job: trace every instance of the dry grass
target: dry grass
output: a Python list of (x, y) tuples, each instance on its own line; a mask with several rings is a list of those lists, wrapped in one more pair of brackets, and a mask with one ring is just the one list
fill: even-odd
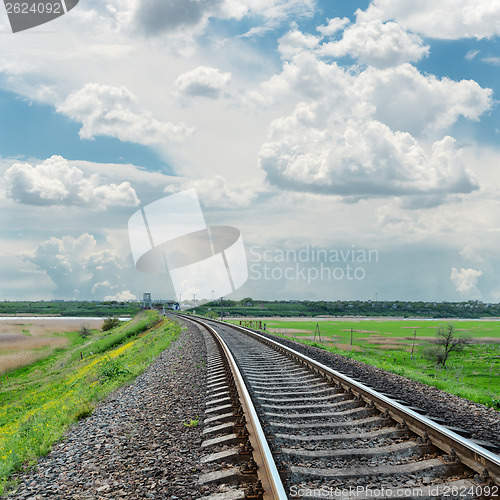
[(101, 328), (104, 320), (99, 320), (83, 318), (79, 319), (48, 319), (39, 319), (27, 320), (24, 323), (14, 319), (4, 320), (0, 321), (0, 339), (2, 335), (17, 334), (24, 335), (27, 329), (30, 336), (36, 337), (41, 336), (46, 336), (52, 333), (59, 333), (79, 330), (82, 325), (92, 328)]
[(0, 321), (0, 374), (31, 364), (50, 355), (55, 348), (67, 346), (69, 340), (64, 336), (53, 336), (54, 334), (71, 331), (78, 331), (83, 325), (92, 328), (101, 328), (103, 320), (89, 320), (85, 318), (68, 320), (47, 318), (42, 320), (35, 319), (22, 323), (18, 320), (10, 320)]
[(0, 375), (11, 370), (27, 366), (46, 357), (50, 352), (23, 351), (10, 354), (0, 354)]

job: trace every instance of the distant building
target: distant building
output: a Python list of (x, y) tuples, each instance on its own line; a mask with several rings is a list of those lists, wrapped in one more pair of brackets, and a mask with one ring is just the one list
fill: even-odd
[(143, 292), (143, 309), (150, 309), (152, 308), (152, 304), (151, 293), (149, 293), (145, 292), (144, 294)]

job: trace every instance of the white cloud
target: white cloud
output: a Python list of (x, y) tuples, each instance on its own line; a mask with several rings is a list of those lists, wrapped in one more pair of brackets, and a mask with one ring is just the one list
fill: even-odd
[(260, 164), (273, 184), (290, 189), (349, 196), (413, 195), (412, 201), (419, 206), (433, 206), (444, 202), (448, 193), (469, 193), (478, 187), (475, 179), (467, 170), (453, 139), (444, 133), (461, 115), (473, 121), (492, 106), (491, 90), (481, 88), (475, 81), (456, 81), (422, 74), (409, 63), (393, 68), (380, 69), (372, 67), (358, 73), (349, 73), (334, 63), (329, 64), (316, 58), (318, 54), (303, 52), (283, 64), (283, 72), (261, 85), (260, 92), (254, 92), (250, 97), (262, 105), (296, 102), (295, 110), (273, 121), (268, 130), (268, 138), (260, 152)]
[(373, 20), (366, 22), (358, 22), (345, 30), (342, 39), (324, 44), (320, 50), (323, 55), (336, 57), (351, 56), (363, 64), (368, 64), (378, 67), (396, 66), (405, 62), (417, 61), (429, 54), (429, 47), (425, 45), (419, 36), (404, 31), (397, 23), (391, 22), (382, 23), (378, 20)]
[(497, 66), (500, 66), (500, 57), (496, 56), (488, 56), (481, 59), (485, 63)]
[(221, 7), (222, 16), (229, 19), (241, 19), (245, 17), (258, 16), (262, 18), (268, 26), (275, 25), (290, 18), (311, 17), (314, 13), (316, 4), (315, 0), (225, 0)]
[(27, 262), (34, 264), (37, 268), (46, 273), (56, 286), (55, 295), (67, 298), (102, 298), (111, 290), (121, 284), (124, 262), (115, 250), (107, 249), (99, 249), (95, 236), (85, 233), (78, 237), (64, 236), (60, 238), (53, 237), (39, 244), (35, 250), (23, 253), (23, 259)]
[(82, 139), (91, 139), (96, 136), (103, 135), (114, 137), (126, 142), (133, 142), (148, 145), (157, 145), (173, 141), (182, 141), (192, 134), (193, 129), (182, 123), (175, 124), (167, 122), (161, 122), (154, 118), (150, 112), (140, 108), (134, 95), (124, 86), (119, 87), (94, 83), (88, 83), (81, 89), (73, 92), (57, 108), (58, 112), (64, 113), (75, 121), (83, 123), (79, 134)]
[(367, 106), (373, 106), (373, 116), (395, 130), (407, 131), (416, 135), (426, 132), (442, 131), (453, 125), (460, 116), (477, 121), (481, 115), (492, 107), (492, 89), (482, 89), (474, 80), (453, 81), (447, 78), (440, 79), (432, 75), (423, 75), (413, 66), (408, 63), (397, 67), (380, 70), (370, 67), (356, 78), (354, 93), (357, 99), (365, 102)]
[(320, 38), (309, 34), (303, 34), (299, 29), (294, 29), (286, 34), (278, 40), (278, 49), (284, 59), (290, 59), (297, 54), (305, 50), (311, 50), (319, 47)]
[(374, 0), (365, 14), (358, 11), (358, 19), (379, 19), (383, 21), (391, 20), (395, 21), (405, 29), (428, 37), (441, 39), (480, 38), (492, 37), (500, 34), (500, 2), (488, 0), (441, 0), (437, 2), (433, 0), (421, 0), (417, 2), (413, 0)]
[(332, 117), (329, 110), (318, 104), (299, 104), (292, 115), (277, 120), (271, 125), (269, 141), (263, 145), (260, 154), (260, 164), (273, 184), (290, 189), (329, 194), (371, 196), (430, 194), (467, 193), (477, 188), (476, 182), (466, 170), (455, 147), (453, 138), (447, 137), (434, 143), (431, 150), (427, 150), (408, 133), (394, 132), (387, 126), (375, 120), (363, 122), (351, 119), (339, 122), (337, 117)]
[(353, 117), (365, 119), (375, 119), (387, 125), (394, 130), (409, 132), (416, 136), (440, 134), (455, 123), (460, 116), (476, 121), (493, 106), (492, 90), (483, 88), (473, 80), (454, 81), (420, 73), (417, 68), (408, 63), (395, 67), (381, 69), (370, 67), (358, 73), (351, 73), (338, 66), (335, 62), (330, 64), (318, 59), (317, 54), (309, 52), (302, 52), (283, 64), (282, 73), (261, 84), (259, 90), (250, 92), (249, 99), (261, 106), (270, 106), (286, 102), (295, 102), (315, 100), (324, 103), (336, 116)]
[(467, 60), (472, 60), (482, 51), (478, 50), (470, 50), (466, 53), (465, 58)]
[(461, 268), (460, 271), (456, 268), (451, 268), (451, 275), (450, 279), (455, 286), (457, 291), (464, 294), (472, 294), (477, 295), (478, 291), (477, 286), (479, 278), (483, 275), (483, 272), (479, 270)]
[(337, 18), (329, 19), (327, 25), (321, 25), (317, 27), (317, 31), (321, 33), (325, 37), (330, 37), (346, 27), (351, 22), (347, 17), (341, 18), (335, 17)]
[(469, 246), (466, 246), (460, 253), (460, 255), (466, 259), (471, 260), (477, 262), (483, 262), (484, 258), (477, 252), (477, 250)]
[(37, 165), (15, 163), (5, 173), (7, 196), (20, 203), (31, 205), (73, 205), (84, 206), (97, 210), (115, 206), (136, 206), (140, 203), (136, 193), (128, 180), (118, 184), (101, 184), (97, 174), (86, 177), (82, 170), (70, 164), (67, 160), (60, 156), (55, 155)]
[(218, 98), (223, 92), (231, 79), (231, 73), (221, 73), (218, 69), (205, 66), (200, 66), (193, 70), (182, 74), (175, 80), (175, 85), (181, 95), (191, 97), (200, 96), (210, 98)]
[(105, 301), (117, 301), (121, 302), (134, 301), (138, 300), (136, 296), (129, 290), (124, 290), (120, 292), (113, 295), (109, 295), (105, 297), (104, 298)]
[(352, 112), (352, 106), (356, 105), (351, 96), (351, 89), (355, 82), (355, 77), (334, 62), (330, 64), (319, 60), (313, 53), (301, 52), (295, 56), (291, 62), (285, 61), (281, 73), (273, 76), (267, 81), (262, 83), (258, 89), (248, 93), (249, 100), (263, 107), (275, 106), (284, 103), (320, 99), (326, 96), (337, 105), (336, 113), (347, 113)]

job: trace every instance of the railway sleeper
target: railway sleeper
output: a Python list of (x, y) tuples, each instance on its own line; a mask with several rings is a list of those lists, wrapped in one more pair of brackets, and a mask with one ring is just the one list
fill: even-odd
[(346, 422), (328, 422), (316, 423), (294, 424), (287, 422), (270, 421), (268, 425), (271, 428), (275, 429), (284, 428), (293, 430), (322, 429), (336, 429), (340, 431), (353, 430), (358, 430), (361, 428), (379, 428), (387, 426), (388, 422), (392, 422), (382, 417), (376, 416)]
[(358, 417), (358, 418), (374, 416), (376, 412), (376, 410), (362, 406), (363, 407), (358, 407), (344, 411), (334, 412), (329, 411), (325, 412), (320, 412), (300, 414), (290, 414), (286, 415), (281, 413), (264, 412), (267, 417), (292, 420), (298, 420), (302, 419), (306, 420), (325, 419), (336, 419), (344, 417)]
[(330, 442), (334, 441), (343, 442), (355, 442), (361, 439), (367, 439), (384, 438), (397, 439), (403, 437), (407, 437), (408, 433), (404, 430), (398, 429), (395, 427), (388, 427), (369, 432), (362, 433), (358, 432), (350, 434), (324, 434), (308, 436), (289, 434), (285, 434), (275, 433), (275, 439), (280, 442), (286, 441), (297, 442)]
[(294, 412), (295, 411), (304, 412), (305, 415), (308, 412), (315, 412), (324, 409), (325, 411), (337, 408), (338, 409), (345, 409), (364, 408), (365, 406), (363, 403), (352, 400), (347, 400), (334, 403), (318, 403), (312, 407), (309, 405), (280, 405), (264, 403), (260, 403), (258, 407), (269, 409), (288, 411)]
[[(377, 488), (367, 488), (363, 487), (348, 489), (342, 495), (342, 500), (372, 500), (375, 498), (383, 500), (390, 499), (407, 499), (418, 498), (418, 500), (449, 500), (453, 498), (452, 491), (456, 491), (460, 493), (460, 499), (467, 500), (477, 498), (473, 493), (477, 485), (468, 480), (462, 479), (463, 480), (452, 481), (448, 483), (441, 483), (430, 485), (423, 485), (419, 486), (417, 491), (415, 487), (387, 487), (383, 489)], [(314, 488), (303, 485), (300, 487), (295, 487), (292, 491), (297, 491), (298, 495), (290, 495), (291, 499), (299, 498), (305, 500), (311, 500), (319, 498), (326, 499), (339, 499), (339, 491), (343, 491), (343, 487), (335, 488), (336, 487), (329, 488), (325, 486), (318, 488)]]
[(304, 480), (315, 478), (320, 478), (326, 480), (345, 480), (371, 477), (380, 478), (390, 476), (410, 475), (423, 478), (424, 477), (439, 478), (455, 475), (462, 475), (466, 470), (465, 466), (456, 462), (447, 463), (439, 459), (426, 460), (397, 465), (383, 465), (371, 467), (367, 466), (360, 466), (344, 468), (317, 468), (294, 466), (290, 467), (289, 477), (290, 481), (298, 482)]
[(265, 395), (269, 397), (278, 398), (282, 398), (295, 397), (303, 395), (307, 397), (308, 396), (324, 394), (331, 394), (336, 395), (339, 397), (345, 397), (344, 392), (340, 392), (336, 389), (332, 387), (327, 387), (325, 388), (317, 389), (313, 391), (308, 390), (308, 391), (303, 390), (291, 391), (292, 392), (278, 391), (280, 392), (265, 390), (256, 390), (252, 388), (252, 393), (257, 397), (262, 397), (258, 395)]
[[(295, 386), (299, 389), (303, 389), (303, 384), (297, 383), (298, 384), (287, 382), (281, 382), (277, 383), (275, 382), (265, 383), (261, 382), (261, 383), (252, 384), (252, 388), (257, 389), (261, 388), (262, 389), (270, 389), (274, 388), (278, 389), (283, 386), (290, 390)], [(330, 386), (330, 382), (320, 381), (318, 380), (317, 382), (308, 386), (308, 388), (313, 389), (320, 387)]]
[(272, 403), (281, 404), (287, 404), (297, 402), (307, 402), (312, 403), (326, 401), (331, 401), (339, 400), (343, 401), (345, 400), (342, 396), (342, 394), (328, 394), (321, 396), (310, 396), (312, 395), (297, 398), (297, 397), (282, 398), (272, 397), (258, 396), (258, 400), (261, 402), (264, 401), (268, 401)]
[(318, 378), (316, 375), (310, 374), (292, 375), (284, 374), (272, 376), (259, 376), (246, 374), (246, 378), (254, 383), (267, 383), (267, 381), (271, 381), (268, 383), (273, 383), (273, 381), (283, 381), (288, 383), (291, 381), (303, 382), (304, 381), (317, 380)]
[(306, 458), (319, 459), (324, 458), (335, 459), (359, 459), (363, 457), (369, 458), (384, 457), (406, 457), (418, 455), (422, 457), (436, 450), (432, 446), (416, 443), (418, 442), (404, 442), (373, 448), (339, 449), (319, 450), (301, 450), (283, 447), (278, 451), (283, 455), (298, 458)]

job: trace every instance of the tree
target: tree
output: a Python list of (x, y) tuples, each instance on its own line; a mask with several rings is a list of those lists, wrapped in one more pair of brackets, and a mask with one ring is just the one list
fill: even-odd
[(431, 348), (426, 351), (426, 356), (434, 360), (439, 365), (445, 367), (447, 359), (452, 352), (459, 353), (471, 342), (469, 338), (457, 336), (453, 323), (449, 323), (446, 327), (441, 326), (436, 333), (436, 339), (432, 341), (433, 345)]

